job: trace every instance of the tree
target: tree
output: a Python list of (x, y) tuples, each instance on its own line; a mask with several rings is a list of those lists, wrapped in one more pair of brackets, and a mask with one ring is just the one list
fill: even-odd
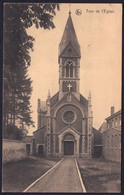
[(31, 85), (32, 81), (28, 76), (28, 67), (30, 66), (31, 58), (29, 53), (31, 49), (33, 51), (34, 38), (26, 33), (26, 29), (31, 27), (33, 24), (37, 28), (51, 29), (55, 28), (53, 21), (53, 19), (56, 14), (56, 10), (59, 10), (59, 4), (30, 3), (32, 4), (18, 3), (6, 3), (4, 6), (4, 113), (3, 117), (4, 125), (7, 126), (11, 123), (14, 127), (17, 123), (22, 127), (26, 126), (34, 125), (31, 116), (31, 109), (30, 100), (32, 89)]

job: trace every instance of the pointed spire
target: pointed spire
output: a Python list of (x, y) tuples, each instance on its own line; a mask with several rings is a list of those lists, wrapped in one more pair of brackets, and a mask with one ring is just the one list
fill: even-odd
[(40, 112), (41, 108), (41, 101), (42, 100), (38, 99), (37, 110), (37, 112)]
[(50, 99), (51, 98), (50, 91), (51, 90), (48, 90), (48, 94), (47, 99)]
[(88, 99), (91, 99), (91, 91), (89, 91), (89, 94)]
[(91, 97), (91, 91), (89, 91), (88, 102), (88, 116), (91, 117), (93, 116), (92, 110)]
[(71, 15), (71, 4), (69, 2), (69, 15)]
[(59, 45), (59, 57), (60, 57), (64, 50), (68, 45), (70, 42), (76, 51), (78, 57), (79, 57), (81, 56), (80, 51), (80, 46), (78, 42), (74, 27), (71, 16), (71, 12), (69, 9), (69, 14), (68, 18), (64, 31), (61, 41)]
[(47, 116), (51, 115), (50, 114), (50, 101), (51, 95), (50, 94), (50, 90), (48, 90), (47, 101), (46, 99), (47, 112)]

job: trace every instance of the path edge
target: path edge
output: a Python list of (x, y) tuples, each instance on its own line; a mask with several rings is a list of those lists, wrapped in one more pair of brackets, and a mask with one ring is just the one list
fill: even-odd
[(60, 163), (61, 163), (61, 162), (64, 158), (61, 159), (61, 160), (52, 167), (45, 173), (31, 184), (22, 192), (26, 192), (34, 185), (41, 179), (46, 175)]
[(83, 192), (84, 193), (86, 193), (86, 189), (83, 182), (80, 171), (78, 166), (77, 159), (75, 159), (75, 162), (77, 169), (80, 181)]

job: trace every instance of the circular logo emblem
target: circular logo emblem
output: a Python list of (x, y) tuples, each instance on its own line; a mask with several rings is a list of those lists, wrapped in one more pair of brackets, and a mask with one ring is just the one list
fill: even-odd
[(82, 10), (80, 9), (78, 9), (75, 11), (76, 15), (81, 15), (82, 14)]

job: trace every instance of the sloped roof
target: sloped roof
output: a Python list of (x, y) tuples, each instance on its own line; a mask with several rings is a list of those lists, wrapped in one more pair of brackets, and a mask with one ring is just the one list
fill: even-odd
[(25, 136), (23, 139), (23, 141), (28, 142), (32, 142), (33, 138), (33, 136)]
[(84, 108), (87, 109), (88, 107), (88, 101), (85, 97), (80, 94), (80, 101)]
[(39, 131), (43, 131), (46, 126), (43, 126), (33, 132), (33, 134)]
[[(59, 92), (58, 92), (53, 96), (52, 96), (50, 100), (51, 104), (51, 109), (56, 103), (60, 102), (59, 99)], [(80, 102), (86, 109), (88, 105), (88, 100), (83, 96), (80, 94)], [(68, 94), (66, 93), (64, 97), (63, 98)], [(75, 95), (74, 97), (76, 98)], [(72, 95), (73, 95), (73, 94), (72, 93)], [(62, 99), (61, 100), (62, 102)]]
[[(52, 100), (51, 103), (51, 109), (54, 109), (54, 105), (56, 107), (57, 106), (63, 102), (64, 101), (64, 103), (73, 104), (74, 106), (75, 102), (73, 101), (67, 102), (69, 101), (65, 102), (64, 99), (66, 98), (70, 92), (69, 92), (65, 94), (64, 95), (59, 101), (59, 92), (55, 94), (51, 99)], [(82, 104), (82, 106), (84, 109), (86, 113), (85, 114), (88, 112), (88, 100), (80, 94), (80, 99), (79, 101), (73, 93), (71, 93), (72, 97), (76, 100), (77, 100), (78, 104), (79, 107), (79, 104)]]
[(121, 110), (118, 111), (106, 118), (106, 120), (108, 120), (117, 116), (121, 114)]
[(59, 92), (58, 92), (53, 96), (52, 96), (50, 100), (51, 105), (51, 109), (59, 100)]
[(81, 56), (80, 51), (80, 46), (78, 42), (74, 27), (71, 16), (71, 14), (70, 12), (68, 18), (65, 28), (61, 41), (59, 45), (59, 57), (60, 57), (62, 53), (69, 43), (71, 43), (75, 49), (79, 57)]
[(105, 131), (106, 131), (107, 127), (107, 122), (103, 122), (98, 131), (102, 133)]

